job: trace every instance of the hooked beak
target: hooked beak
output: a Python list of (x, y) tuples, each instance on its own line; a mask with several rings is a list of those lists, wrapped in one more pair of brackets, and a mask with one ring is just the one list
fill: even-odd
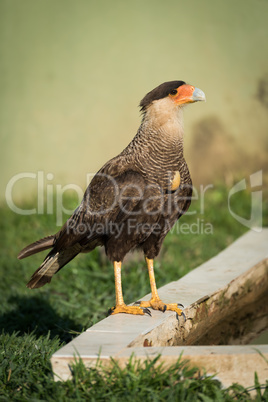
[(206, 101), (206, 98), (204, 93), (201, 89), (197, 88), (195, 88), (194, 93), (193, 91), (192, 98), (193, 102), (200, 101)]

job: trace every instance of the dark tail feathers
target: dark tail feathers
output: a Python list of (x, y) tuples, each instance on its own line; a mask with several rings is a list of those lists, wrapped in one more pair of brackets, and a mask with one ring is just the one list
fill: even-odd
[(18, 255), (18, 259), (22, 259), (34, 254), (38, 253), (42, 251), (50, 248), (53, 247), (55, 235), (50, 235), (35, 242), (29, 245), (22, 250), (20, 252)]
[(35, 271), (27, 285), (27, 287), (32, 289), (41, 287), (50, 282), (52, 278), (52, 276), (56, 273), (65, 265), (70, 261), (81, 251), (81, 247), (77, 244), (69, 249), (63, 250), (60, 252), (58, 252), (53, 249), (51, 251), (47, 256), (44, 261), (39, 268)]

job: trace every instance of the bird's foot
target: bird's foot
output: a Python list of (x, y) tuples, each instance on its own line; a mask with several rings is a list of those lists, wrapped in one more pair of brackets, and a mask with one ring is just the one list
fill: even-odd
[(118, 313), (122, 313), (138, 315), (143, 315), (147, 314), (151, 316), (151, 313), (149, 309), (145, 307), (139, 306), (128, 306), (124, 304), (119, 304), (121, 305), (118, 305), (109, 309), (108, 313), (109, 315), (113, 315)]
[(152, 298), (148, 301), (139, 301), (134, 303), (139, 305), (139, 307), (146, 308), (151, 308), (155, 310), (159, 310), (163, 312), (167, 311), (167, 310), (176, 312), (177, 316), (183, 316), (186, 321), (186, 318), (183, 312), (179, 307), (179, 306), (183, 308), (184, 307), (182, 304), (172, 303), (166, 304), (160, 299), (156, 298)]

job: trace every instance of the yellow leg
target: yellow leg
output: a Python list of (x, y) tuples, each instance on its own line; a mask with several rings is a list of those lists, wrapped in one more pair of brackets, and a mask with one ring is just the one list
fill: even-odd
[(148, 269), (150, 283), (151, 291), (152, 296), (151, 299), (158, 300), (160, 300), (157, 290), (155, 279), (153, 261), (154, 263), (153, 259), (150, 259), (146, 258), (146, 261)]
[(114, 264), (114, 268), (115, 286), (116, 306), (125, 304), (124, 303), (122, 290), (121, 273), (121, 262), (116, 262), (115, 260)]
[(178, 304), (174, 303), (166, 304), (161, 300), (158, 294), (155, 279), (153, 263), (153, 259), (150, 259), (146, 258), (146, 262), (147, 264), (150, 282), (151, 290), (151, 299), (148, 301), (141, 301), (136, 303), (141, 307), (150, 308), (151, 308), (165, 312), (167, 310), (175, 311), (178, 315), (184, 315), (181, 309), (179, 307), (178, 309)]
[(114, 261), (114, 268), (115, 284), (116, 306), (111, 308), (109, 311), (110, 314), (124, 313), (138, 315), (143, 315), (146, 313), (150, 315), (151, 315), (150, 310), (141, 306), (128, 306), (124, 303), (122, 290), (121, 273), (121, 262)]

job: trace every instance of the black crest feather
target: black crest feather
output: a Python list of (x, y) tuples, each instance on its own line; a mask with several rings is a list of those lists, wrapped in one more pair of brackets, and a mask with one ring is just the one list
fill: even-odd
[(171, 91), (179, 87), (180, 86), (185, 84), (185, 82), (183, 81), (170, 81), (161, 84), (157, 87), (145, 95), (145, 96), (141, 101), (139, 106), (140, 106), (142, 112), (144, 112), (146, 109), (153, 101), (164, 98), (169, 95)]

